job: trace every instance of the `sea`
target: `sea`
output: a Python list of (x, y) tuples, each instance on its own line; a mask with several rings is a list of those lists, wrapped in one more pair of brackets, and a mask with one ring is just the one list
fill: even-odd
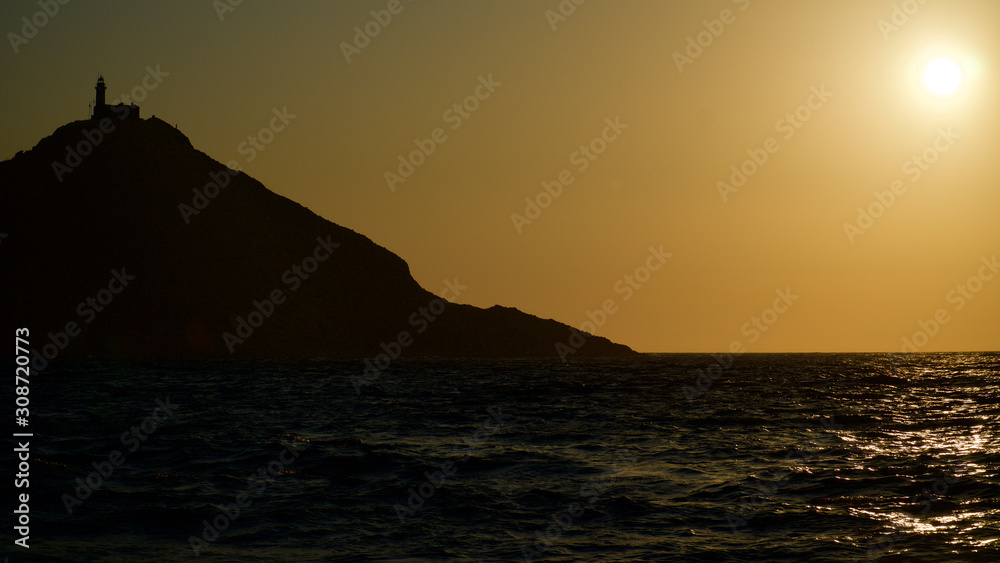
[[(569, 561), (744, 562), (998, 562), (1000, 554), (1000, 353), (947, 354), (654, 354), (625, 359), (517, 360), (399, 359), (374, 378), (363, 379), (363, 361), (159, 361), (59, 360), (31, 377), (30, 418), (12, 447), (29, 451), (28, 487), (7, 489), (4, 561), (89, 562)], [(17, 460), (9, 453), (6, 477), (12, 478)], [(25, 514), (16, 494), (29, 493)], [(28, 549), (13, 543), (26, 532)]]

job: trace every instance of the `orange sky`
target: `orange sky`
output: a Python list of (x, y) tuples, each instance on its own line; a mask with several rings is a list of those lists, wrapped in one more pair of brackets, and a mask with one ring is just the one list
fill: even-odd
[[(705, 1), (499, 1), (244, 2), (228, 11), (226, 2), (71, 2), (42, 17), (38, 1), (15, 1), (0, 5), (0, 24), (8, 39), (0, 63), (4, 85), (0, 158), (9, 158), (69, 121), (86, 118), (98, 72), (107, 79), (109, 99), (134, 94), (143, 112), (177, 124), (198, 149), (223, 162), (233, 160), (272, 190), (370, 238), (406, 259), (416, 280), (434, 292), (454, 277), (467, 287), (461, 301), (486, 307), (497, 303), (582, 326), (644, 352), (719, 352), (738, 340), (749, 351), (899, 351), (908, 337), (917, 350), (1000, 350), (1000, 278), (989, 258), (1000, 255), (999, 85), (1000, 3), (990, 0)], [(935, 56), (949, 56), (963, 68), (960, 91), (937, 99), (920, 83), (922, 67)], [(277, 110), (295, 116), (279, 131), (267, 131)], [(21, 17), (41, 23), (33, 35)], [(879, 216), (859, 219), (859, 206)], [(545, 207), (527, 210), (526, 197)]]

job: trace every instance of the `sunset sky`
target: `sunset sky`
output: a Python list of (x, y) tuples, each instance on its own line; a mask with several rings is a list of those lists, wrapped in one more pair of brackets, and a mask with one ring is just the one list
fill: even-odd
[[(468, 286), (458, 301), (484, 307), (500, 304), (579, 327), (595, 317), (604, 324), (584, 328), (643, 352), (717, 352), (739, 340), (748, 352), (900, 351), (906, 337), (921, 351), (1000, 350), (1000, 261), (1000, 151), (1000, 3), (994, 0), (654, 1), (460, 1), (270, 2), (70, 2), (45, 17), (38, 1), (13, 0), (0, 4), (0, 25), (7, 38), (1, 58), (0, 160), (29, 148), (63, 124), (86, 118), (99, 72), (108, 83), (108, 100), (135, 92), (144, 118), (154, 115), (178, 126), (199, 150), (224, 163), (233, 161), (268, 188), (368, 237), (405, 259), (418, 283), (436, 293), (453, 278)], [(926, 85), (924, 71), (935, 58), (952, 62), (962, 74), (956, 91), (938, 95), (931, 87), (947, 88), (949, 69)], [(255, 150), (248, 141), (283, 111), (295, 117)], [(23, 19), (44, 23), (33, 35)], [(526, 198), (547, 207), (526, 210)]]

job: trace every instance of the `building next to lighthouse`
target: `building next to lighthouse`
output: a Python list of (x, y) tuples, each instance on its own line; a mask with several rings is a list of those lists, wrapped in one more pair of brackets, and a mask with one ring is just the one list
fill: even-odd
[(119, 119), (138, 119), (140, 116), (140, 108), (135, 104), (125, 104), (119, 103), (115, 105), (110, 105), (106, 103), (106, 86), (103, 76), (99, 76), (98, 80), (95, 87), (96, 93), (96, 97), (91, 118), (94, 119), (100, 119), (113, 117)]

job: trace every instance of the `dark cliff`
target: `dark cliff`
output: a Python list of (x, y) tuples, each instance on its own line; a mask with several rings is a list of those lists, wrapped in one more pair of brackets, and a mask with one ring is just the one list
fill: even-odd
[(9, 325), (30, 327), (32, 348), (41, 349), (53, 332), (60, 355), (183, 358), (240, 357), (369, 357), (398, 348), (402, 356), (505, 357), (557, 357), (557, 342), (577, 349), (569, 357), (632, 355), (632, 350), (599, 337), (571, 340), (570, 327), (500, 306), (484, 309), (441, 301), (415, 283), (404, 260), (360, 234), (327, 221), (297, 203), (273, 193), (245, 173), (236, 174), (193, 147), (182, 133), (157, 118), (105, 121), (105, 133), (94, 120), (70, 123), (0, 166), (0, 244), (4, 319)]

